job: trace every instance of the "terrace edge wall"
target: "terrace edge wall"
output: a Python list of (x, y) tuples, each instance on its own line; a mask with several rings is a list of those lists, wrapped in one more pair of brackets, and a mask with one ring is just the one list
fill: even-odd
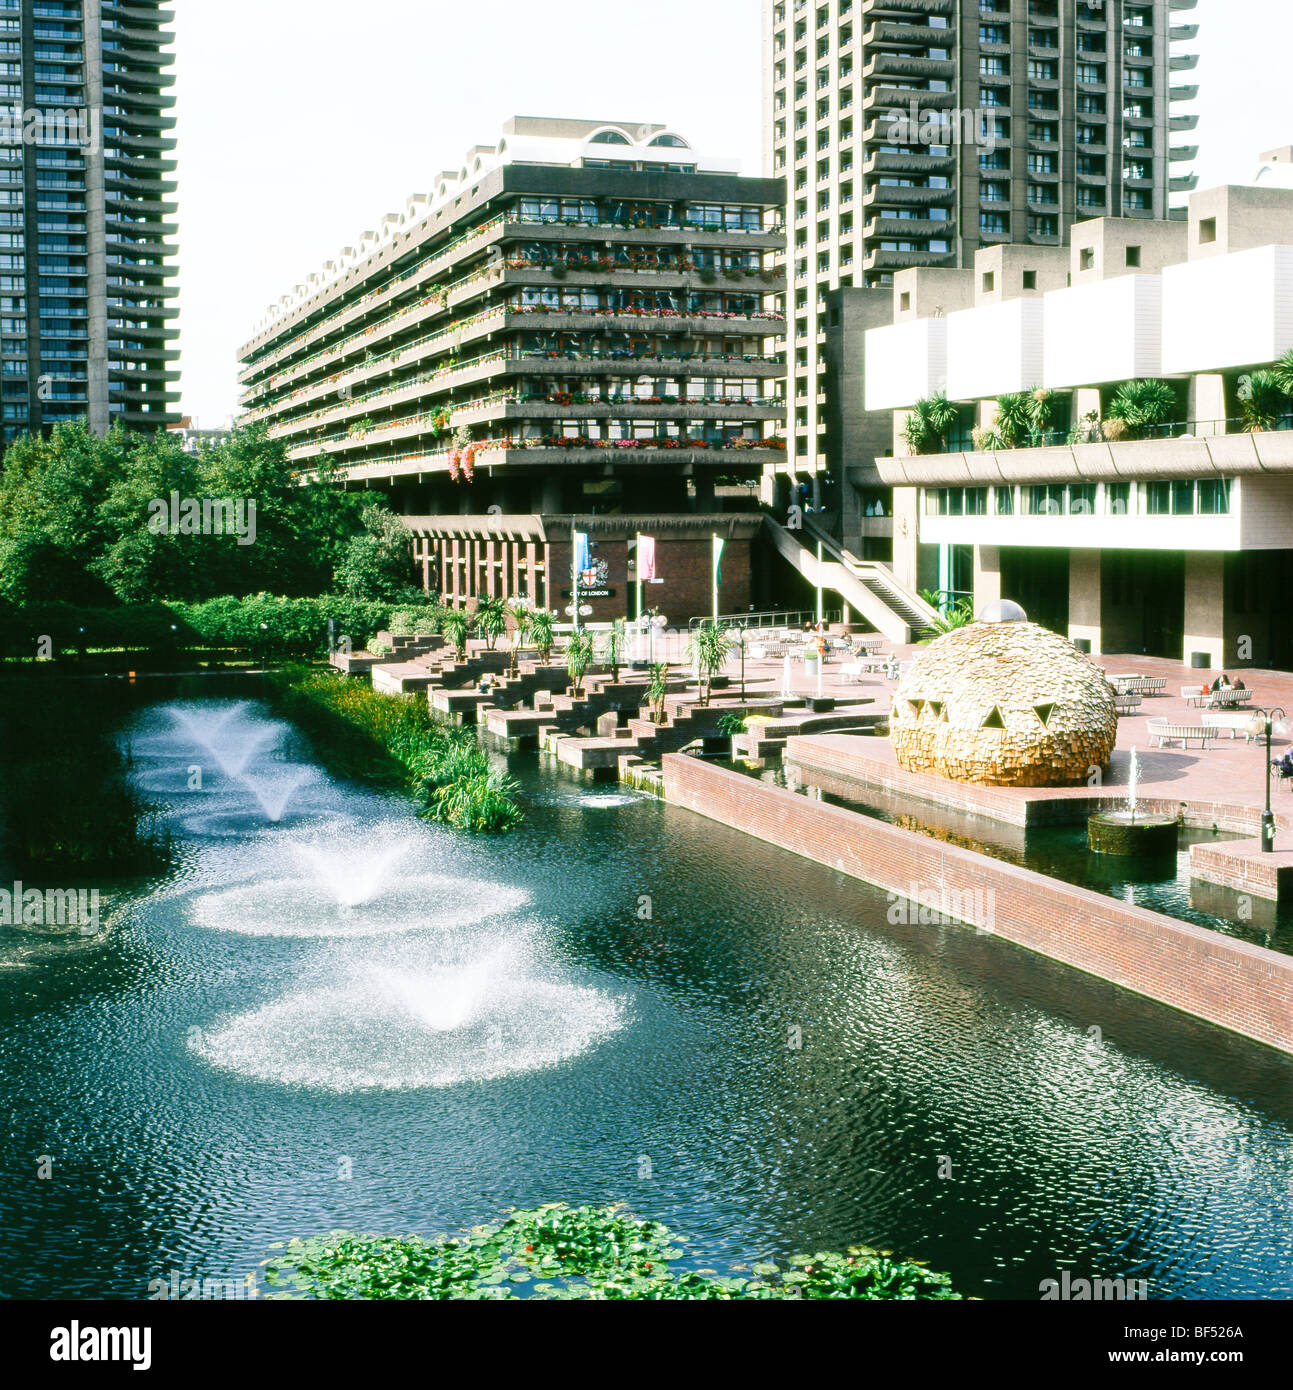
[(983, 920), (967, 923), (1032, 951), (1270, 1047), (1293, 1055), (1293, 959), (1108, 897), (784, 790), (688, 756), (673, 754), (662, 759), (666, 801), (905, 898), (917, 890), (931, 901), (951, 894)]

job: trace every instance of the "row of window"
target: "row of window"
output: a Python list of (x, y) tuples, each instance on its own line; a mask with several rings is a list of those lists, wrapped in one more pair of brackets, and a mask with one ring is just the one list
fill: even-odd
[(953, 487), (923, 490), (924, 513), (929, 517), (1039, 516), (1113, 516), (1132, 515), (1155, 516), (1222, 516), (1231, 514), (1231, 479), (1214, 479), (1131, 482), (1050, 484), (986, 487)]

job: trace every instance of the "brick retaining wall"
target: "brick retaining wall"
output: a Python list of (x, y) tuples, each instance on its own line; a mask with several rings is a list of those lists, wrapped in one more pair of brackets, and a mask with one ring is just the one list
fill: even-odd
[(1293, 1053), (1293, 958), (1106, 897), (1100, 894), (866, 817), (683, 755), (663, 758), (664, 793), (670, 802), (906, 898), (915, 892), (932, 901), (947, 895), (967, 908), (963, 920), (1053, 959), (1283, 1051)]

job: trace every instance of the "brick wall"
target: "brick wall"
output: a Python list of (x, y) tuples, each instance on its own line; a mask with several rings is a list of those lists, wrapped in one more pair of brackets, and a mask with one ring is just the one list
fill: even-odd
[(886, 890), (908, 896), (914, 888), (935, 898), (945, 893), (990, 905), (992, 920), (969, 921), (1029, 949), (1247, 1037), (1293, 1054), (1293, 959), (1114, 899), (799, 795), (680, 754), (662, 759), (666, 800)]
[[(689, 619), (712, 613), (712, 540), (708, 536), (697, 539), (660, 539), (657, 543), (657, 573), (664, 583), (644, 585), (644, 603), (647, 608), (658, 607), (669, 617), (671, 625), (685, 629)], [(628, 540), (593, 536), (597, 546), (591, 553), (594, 561), (606, 560), (610, 571), (608, 587), (615, 591), (613, 597), (588, 600), (594, 612), (588, 621), (598, 623), (628, 616), (634, 601), (632, 591), (636, 580), (628, 568)], [(749, 540), (728, 539), (722, 562), (721, 612), (735, 613), (747, 610), (751, 601), (751, 544)], [(561, 615), (570, 604), (571, 543), (554, 540), (551, 545), (550, 601)]]

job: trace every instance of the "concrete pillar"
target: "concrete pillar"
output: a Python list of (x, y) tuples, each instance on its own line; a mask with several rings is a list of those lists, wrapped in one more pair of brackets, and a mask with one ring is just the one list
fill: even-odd
[(698, 470), (694, 478), (695, 498), (695, 511), (703, 513), (713, 512), (716, 508), (715, 495), (715, 480), (712, 470)]
[(1193, 433), (1202, 436), (1225, 434), (1226, 402), (1224, 377), (1220, 374), (1201, 374), (1190, 378), (1187, 404), (1188, 416), (1194, 423), (1191, 428)]
[(1072, 423), (1075, 427), (1081, 424), (1087, 415), (1092, 414), (1099, 418), (1102, 412), (1099, 388), (1079, 388), (1074, 393), (1072, 412)]
[(918, 564), (919, 539), (918, 524), (919, 489), (910, 487), (899, 487), (894, 489), (893, 502), (894, 507), (893, 528), (893, 573), (900, 583), (914, 589), (919, 587)]
[(974, 608), (977, 616), (988, 605), (1001, 599), (1000, 547), (975, 545), (974, 550)]
[(1186, 630), (1182, 660), (1189, 666), (1193, 653), (1208, 653), (1210, 669), (1224, 669), (1229, 658), (1233, 664), (1235, 646), (1227, 650), (1226, 635), (1225, 572), (1225, 555), (1220, 552), (1185, 552), (1185, 610)]
[(1070, 640), (1090, 642), (1090, 653), (1097, 656), (1103, 652), (1102, 591), (1102, 556), (1099, 550), (1075, 550), (1070, 551), (1069, 612), (1068, 635)]

